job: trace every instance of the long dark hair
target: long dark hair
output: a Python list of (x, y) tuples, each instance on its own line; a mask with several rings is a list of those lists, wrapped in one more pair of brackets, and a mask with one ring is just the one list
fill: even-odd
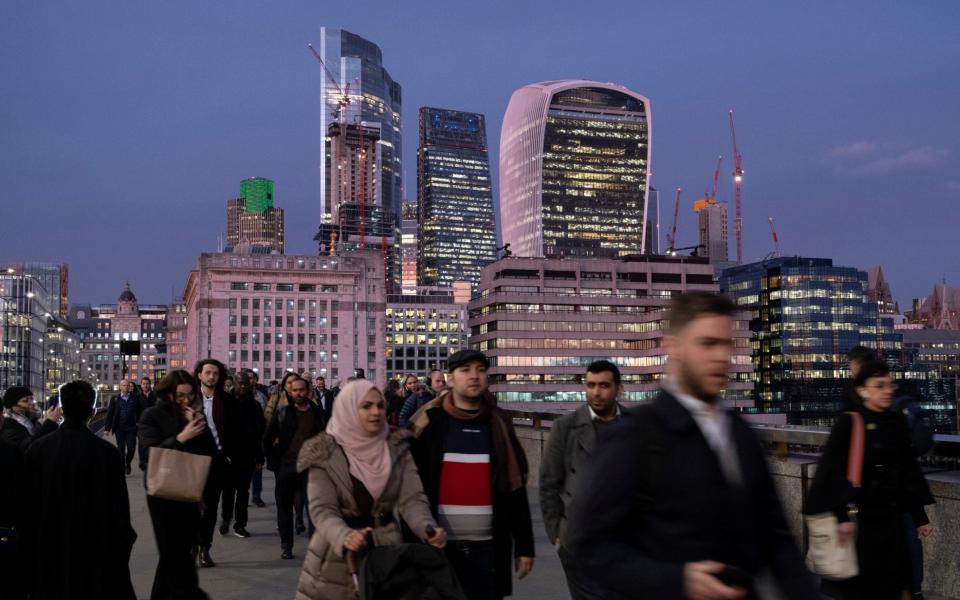
[(174, 414), (180, 422), (185, 422), (186, 419), (176, 403), (175, 395), (177, 387), (182, 384), (190, 385), (195, 396), (199, 390), (199, 384), (196, 378), (187, 371), (182, 369), (170, 372), (158, 383), (154, 390), (157, 398), (157, 406)]
[(194, 368), (193, 376), (199, 385), (200, 375), (204, 366), (209, 364), (215, 366), (218, 370), (219, 374), (217, 383), (215, 387), (215, 394), (219, 396), (224, 393), (224, 386), (228, 373), (224, 364), (216, 359), (210, 358), (206, 358), (197, 362)]
[[(300, 375), (294, 372), (286, 372), (282, 378), (279, 384), (278, 388), (279, 392), (278, 395), (285, 393), (285, 385), (288, 379), (293, 378), (291, 377), (301, 378)], [(310, 385), (308, 380), (308, 390)]]

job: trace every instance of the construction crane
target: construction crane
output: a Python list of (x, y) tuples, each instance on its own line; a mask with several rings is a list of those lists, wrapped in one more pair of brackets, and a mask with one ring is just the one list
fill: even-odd
[(718, 186), (720, 174), (720, 171), (723, 159), (723, 155), (719, 155), (717, 163), (713, 177), (712, 192), (707, 194), (706, 195), (708, 200), (715, 203), (718, 190)]
[(773, 242), (774, 246), (774, 257), (781, 257), (781, 251), (778, 234), (775, 228), (774, 221), (773, 217), (769, 217), (768, 220), (770, 227)]
[(326, 76), (339, 94), (339, 99), (337, 103), (337, 111), (331, 114), (337, 119), (342, 128), (345, 124), (347, 109), (350, 103), (350, 83), (346, 83), (345, 88), (341, 88), (336, 79), (320, 55), (310, 42), (307, 45), (315, 58), (321, 65)]
[(742, 234), (742, 183), (744, 171), (742, 165), (742, 156), (739, 152), (737, 144), (735, 127), (734, 122), (733, 110), (731, 109), (728, 114), (731, 137), (733, 149), (734, 167), (733, 176), (734, 180), (735, 202), (735, 224), (736, 246), (736, 259), (737, 263), (742, 263), (743, 257)]
[(672, 224), (671, 233), (667, 234), (666, 239), (668, 244), (667, 253), (671, 253), (674, 249), (675, 245), (677, 231), (680, 201), (681, 197), (682, 189), (678, 187), (676, 191), (676, 198), (673, 216), (673, 222)]

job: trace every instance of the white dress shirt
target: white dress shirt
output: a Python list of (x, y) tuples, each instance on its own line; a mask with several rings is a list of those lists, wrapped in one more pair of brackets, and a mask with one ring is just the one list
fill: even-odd
[(222, 449), (219, 436), (214, 419), (213, 410), (213, 405), (214, 397), (207, 397), (204, 393), (203, 398), (204, 413), (206, 418), (206, 424), (213, 436), (218, 449)]
[(682, 406), (690, 413), (707, 442), (717, 457), (728, 483), (738, 486), (742, 484), (742, 474), (739, 462), (736, 445), (732, 433), (732, 417), (727, 409), (718, 402), (710, 404), (681, 391), (675, 383), (665, 378), (662, 385), (665, 390), (675, 397)]

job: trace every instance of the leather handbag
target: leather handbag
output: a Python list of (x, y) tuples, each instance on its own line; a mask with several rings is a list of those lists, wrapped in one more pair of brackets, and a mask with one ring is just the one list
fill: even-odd
[[(844, 547), (839, 544), (837, 530), (839, 522), (835, 514), (831, 512), (805, 516), (808, 533), (808, 547), (806, 562), (810, 570), (828, 580), (845, 580), (857, 576), (859, 572), (855, 538), (850, 539)], [(852, 420), (850, 444), (848, 451), (847, 472), (846, 478), (855, 489), (860, 489), (862, 480), (865, 439), (865, 430), (862, 416), (856, 412), (848, 412)], [(852, 503), (848, 508), (851, 518), (855, 518), (856, 508)]]
[(210, 456), (195, 454), (167, 448), (151, 447), (149, 451), (146, 485), (148, 495), (169, 500), (191, 503), (201, 502), (212, 460)]

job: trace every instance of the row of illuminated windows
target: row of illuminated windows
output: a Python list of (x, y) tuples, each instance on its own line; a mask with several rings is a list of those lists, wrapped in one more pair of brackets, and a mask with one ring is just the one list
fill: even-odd
[[(247, 315), (240, 315), (239, 320), (236, 314), (230, 314), (228, 317), (228, 324), (232, 327), (237, 326), (238, 322), (241, 327), (247, 327), (252, 325), (255, 328), (262, 326), (266, 328), (273, 327), (293, 327), (326, 328), (328, 321), (327, 317), (317, 317), (313, 316), (307, 317), (301, 315), (295, 318), (291, 315), (284, 317), (278, 315), (272, 318), (268, 316), (262, 317), (262, 321), (256, 314), (252, 318)], [(332, 317), (329, 321), (331, 327), (335, 329), (338, 327), (338, 317)]]
[[(241, 362), (274, 362), (275, 364), (296, 362), (301, 363), (308, 361), (311, 363), (321, 362), (322, 363), (327, 361), (328, 355), (327, 351), (280, 351), (272, 352), (268, 350), (263, 351), (255, 350), (250, 351), (243, 349), (238, 352), (237, 350), (228, 350), (228, 358), (231, 363), (237, 360), (238, 356)], [(331, 361), (336, 362), (339, 357), (338, 351), (333, 351), (329, 355)]]
[(424, 319), (440, 319), (457, 320), (461, 319), (461, 313), (453, 311), (448, 312), (431, 309), (400, 308), (386, 307), (386, 318), (399, 318), (397, 317)]
[(472, 335), (480, 335), (494, 331), (521, 331), (544, 332), (583, 333), (593, 332), (600, 333), (643, 333), (661, 331), (666, 328), (666, 322), (662, 320), (638, 323), (588, 322), (546, 321), (526, 321), (500, 320), (472, 327)]
[[(302, 345), (307, 344), (312, 345), (326, 345), (328, 336), (324, 334), (320, 335), (312, 334), (306, 335), (302, 333), (295, 334), (291, 333), (282, 334), (278, 333), (274, 335), (268, 334), (261, 335), (258, 333), (242, 333), (238, 334), (231, 332), (228, 338), (229, 344), (234, 345), (238, 343), (242, 345), (253, 344), (269, 345), (272, 340), (275, 345), (281, 345), (285, 344), (290, 345)], [(332, 334), (329, 339), (334, 346), (339, 343), (339, 334)]]
[(457, 332), (462, 330), (463, 324), (459, 319), (454, 322), (441, 321), (441, 322), (432, 321), (428, 323), (407, 321), (403, 322), (388, 323), (386, 328), (388, 332), (394, 331), (399, 332), (408, 331), (419, 332)]
[(659, 309), (655, 307), (641, 306), (582, 305), (550, 304), (533, 303), (529, 304), (513, 303), (497, 303), (471, 311), (471, 317), (484, 316), (493, 313), (505, 312), (528, 313), (609, 313), (613, 314), (628, 313), (643, 313)]
[[(238, 307), (244, 310), (251, 308), (255, 310), (263, 309), (269, 311), (275, 310), (276, 311), (286, 310), (291, 311), (295, 309), (302, 311), (308, 308), (312, 311), (318, 309), (318, 305), (321, 311), (326, 310), (328, 301), (324, 300), (284, 299), (279, 298), (273, 299), (267, 298), (263, 299), (259, 298), (230, 298), (228, 301), (229, 308), (234, 309)], [(334, 313), (340, 310), (340, 303), (337, 301), (331, 301), (331, 309)]]
[(667, 356), (619, 357), (556, 356), (494, 356), (489, 358), (492, 366), (503, 367), (585, 367), (598, 360), (609, 360), (620, 367), (645, 367), (662, 366), (666, 364)]
[(480, 342), (479, 348), (482, 352), (491, 349), (552, 349), (572, 350), (587, 349), (610, 350), (650, 350), (659, 347), (659, 339), (637, 340), (572, 339), (562, 338), (558, 339), (530, 338), (496, 338), (486, 341)]
[(462, 338), (465, 342), (465, 337), (463, 338), (457, 335), (437, 335), (415, 334), (406, 333), (408, 334), (401, 334), (387, 335), (386, 339), (389, 344), (391, 342), (396, 345), (453, 345), (455, 346), (460, 344)]
[(774, 290), (769, 293), (770, 300), (783, 299), (829, 298), (832, 299), (848, 299), (865, 300), (863, 293), (851, 291), (846, 292), (837, 290), (818, 288), (820, 289), (806, 289)]
[[(241, 291), (251, 289), (254, 291), (282, 291), (292, 292), (295, 288), (295, 284), (289, 283), (278, 283), (274, 285), (269, 283), (263, 283), (231, 282), (229, 289), (233, 291)], [(338, 289), (338, 285), (322, 285), (318, 286), (315, 284), (296, 284), (296, 290), (300, 292), (330, 292), (335, 293)]]

